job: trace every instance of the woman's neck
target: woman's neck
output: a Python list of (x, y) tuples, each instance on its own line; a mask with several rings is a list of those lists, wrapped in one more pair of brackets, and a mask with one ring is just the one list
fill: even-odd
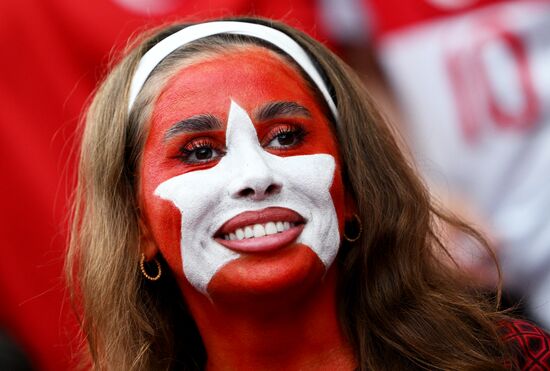
[(207, 352), (207, 370), (242, 370), (246, 369), (281, 370), (352, 370), (356, 366), (352, 349), (342, 332), (338, 317), (336, 305), (336, 287), (337, 271), (332, 267), (321, 281), (304, 291), (286, 292), (282, 295), (270, 293), (269, 297), (249, 296), (241, 300), (230, 294), (227, 300), (214, 298), (210, 300), (201, 294), (189, 292), (189, 287), (183, 287), (190, 309), (199, 329)]

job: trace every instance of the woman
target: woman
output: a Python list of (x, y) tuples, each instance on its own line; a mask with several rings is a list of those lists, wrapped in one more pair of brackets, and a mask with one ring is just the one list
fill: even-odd
[(434, 231), (434, 217), (439, 217), (479, 237), (472, 229), (436, 211), (423, 187), (400, 152), (387, 126), (354, 74), (329, 51), (305, 35), (282, 24), (258, 19), (237, 20), (172, 26), (153, 33), (134, 48), (117, 65), (97, 91), (86, 118), (68, 269), (72, 278), (76, 274), (83, 311), (83, 325), (93, 365), (99, 369), (389, 369), (506, 369), (517, 361), (497, 329), (515, 325), (460, 288), (457, 275), (442, 259), (446, 250)]

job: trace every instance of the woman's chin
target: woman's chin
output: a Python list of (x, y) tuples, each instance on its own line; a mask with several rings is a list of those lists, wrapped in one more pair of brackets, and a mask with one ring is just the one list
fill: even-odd
[(208, 287), (208, 292), (213, 303), (233, 306), (237, 309), (254, 308), (294, 302), (294, 300), (306, 296), (322, 281), (325, 271), (325, 267), (318, 257), (308, 246), (301, 244), (293, 244), (284, 249), (266, 253), (257, 253), (246, 255), (223, 266), (213, 277)]

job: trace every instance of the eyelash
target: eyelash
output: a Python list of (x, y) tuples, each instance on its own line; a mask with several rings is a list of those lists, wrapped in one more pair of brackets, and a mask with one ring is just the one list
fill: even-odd
[(293, 148), (302, 143), (304, 139), (308, 133), (301, 125), (295, 124), (288, 124), (279, 126), (269, 133), (264, 141), (263, 147), (270, 148), (269, 144), (278, 137), (283, 134), (294, 134), (294, 143), (287, 145), (282, 145), (278, 147), (271, 147), (281, 150), (289, 149)]
[[(179, 148), (179, 153), (177, 157), (183, 162), (191, 164), (207, 163), (213, 161), (217, 159), (225, 154), (222, 147), (215, 144), (215, 142), (209, 139), (205, 138), (201, 138), (192, 141)], [(202, 149), (206, 149), (211, 151), (217, 155), (212, 154), (212, 157), (207, 159), (201, 159), (197, 158), (198, 150)], [(193, 160), (193, 156), (195, 157)]]
[[(225, 154), (223, 147), (216, 144), (215, 142), (208, 138), (198, 138), (180, 147), (178, 155), (176, 157), (181, 161), (190, 164), (201, 164), (210, 162), (216, 160)], [(292, 125), (289, 124), (285, 125), (279, 126), (269, 133), (264, 141), (263, 147), (281, 150), (291, 149), (302, 143), (307, 133), (305, 129), (299, 125)], [(293, 134), (293, 143), (288, 145), (282, 144), (278, 146), (270, 146), (269, 144), (283, 134)], [(209, 158), (201, 159), (196, 156), (209, 155)], [(204, 149), (209, 150), (205, 153), (201, 154), (198, 151)]]

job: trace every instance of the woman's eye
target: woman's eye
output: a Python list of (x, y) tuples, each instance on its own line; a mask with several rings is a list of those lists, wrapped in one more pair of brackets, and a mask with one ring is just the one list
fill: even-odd
[(194, 142), (181, 148), (180, 149), (180, 153), (178, 157), (184, 162), (190, 164), (203, 163), (215, 160), (224, 155), (224, 152), (220, 148), (216, 148), (213, 143), (207, 142)]
[(303, 137), (305, 136), (305, 130), (299, 127), (284, 127), (278, 129), (271, 137), (270, 141), (264, 146), (270, 148), (289, 148), (295, 146), (299, 144), (303, 141)]
[(195, 150), (194, 153), (194, 157), (198, 160), (206, 160), (211, 159), (215, 152), (210, 148), (204, 147), (206, 148), (200, 148)]
[(277, 136), (273, 139), (277, 141), (279, 145), (284, 146), (288, 146), (294, 144), (295, 142), (296, 137), (294, 132), (285, 132), (287, 133), (282, 133), (277, 135)]

